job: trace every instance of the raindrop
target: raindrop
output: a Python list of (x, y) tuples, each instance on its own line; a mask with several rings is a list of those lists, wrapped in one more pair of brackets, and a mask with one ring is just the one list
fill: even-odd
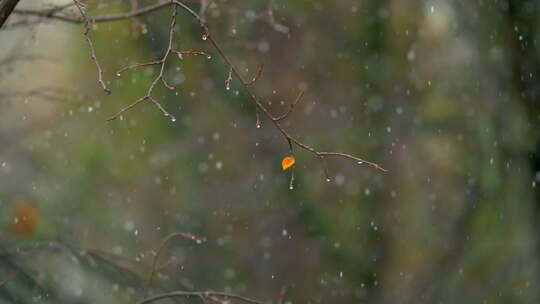
[(331, 182), (331, 179), (330, 178), (326, 178), (326, 182)]
[(208, 35), (206, 34), (207, 33), (203, 34), (201, 38), (202, 38), (202, 40), (206, 41), (208, 39)]
[(210, 54), (209, 56), (208, 54), (207, 59), (211, 59), (212, 58)]
[(117, 73), (116, 76), (119, 77), (122, 75), (119, 73)]
[(226, 90), (230, 90), (230, 85), (227, 81), (226, 86)]
[(171, 120), (172, 122), (176, 122), (176, 118), (175, 117), (171, 117)]
[(358, 161), (357, 163), (358, 165), (362, 165), (363, 163), (363, 161)]

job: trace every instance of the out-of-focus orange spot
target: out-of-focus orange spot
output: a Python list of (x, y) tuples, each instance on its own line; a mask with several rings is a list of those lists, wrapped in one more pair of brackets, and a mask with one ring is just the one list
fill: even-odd
[(10, 228), (10, 232), (16, 235), (21, 236), (31, 236), (35, 234), (40, 219), (39, 210), (31, 203), (27, 201), (20, 201), (15, 204), (12, 209), (11, 213), (10, 222), (11, 220)]
[(282, 169), (285, 170), (286, 170), (295, 164), (295, 158), (292, 156), (286, 156), (288, 157), (284, 157), (282, 161)]

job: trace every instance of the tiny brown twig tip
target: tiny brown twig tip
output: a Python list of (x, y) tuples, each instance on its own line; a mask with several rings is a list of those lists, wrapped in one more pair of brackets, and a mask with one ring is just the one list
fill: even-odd
[(232, 67), (229, 69), (228, 76), (225, 81), (225, 86), (226, 90), (230, 90), (230, 86), (232, 79)]

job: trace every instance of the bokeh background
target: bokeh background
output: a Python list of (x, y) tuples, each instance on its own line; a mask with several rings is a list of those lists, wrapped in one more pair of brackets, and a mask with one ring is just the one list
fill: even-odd
[[(254, 89), (274, 113), (282, 113), (301, 89), (306, 91), (305, 99), (283, 124), (292, 134), (320, 150), (347, 152), (378, 163), (391, 171), (388, 175), (344, 159), (327, 159), (332, 182), (326, 182), (322, 168), (312, 154), (296, 150), (294, 190), (288, 190), (289, 172), (281, 171), (281, 159), (288, 154), (288, 145), (267, 120), (259, 130), (255, 126), (255, 110), (236, 80), (225, 90), (228, 69), (201, 34), (195, 20), (180, 10), (175, 45), (179, 50), (200, 50), (212, 54), (211, 60), (201, 57), (170, 58), (165, 74), (177, 92), (158, 86), (153, 96), (179, 119), (172, 123), (149, 103), (140, 105), (111, 123), (104, 120), (145, 93), (158, 70), (151, 67), (115, 75), (125, 65), (159, 59), (167, 43), (170, 9), (165, 8), (137, 19), (93, 25), (91, 33), (111, 96), (101, 91), (81, 26), (14, 14), (0, 35), (0, 303), (135, 303), (146, 295), (175, 290), (224, 290), (275, 303), (283, 286), (287, 289), (283, 303), (536, 303), (540, 301), (539, 202), (540, 173), (539, 30), (540, 3), (533, 0), (453, 1), (387, 1), (369, 0), (311, 1), (275, 1), (273, 23), (268, 20), (269, 1), (212, 1), (205, 14), (212, 34), (249, 79), (261, 62), (266, 68)], [(144, 290), (152, 258), (162, 239), (173, 232), (188, 232), (207, 238), (203, 243), (177, 239), (165, 249), (160, 264), (165, 264), (149, 291)], [(134, 1), (86, 1), (91, 16), (129, 11)], [(42, 9), (65, 3), (22, 0), (18, 8)], [(196, 303), (201, 299), (174, 299), (167, 303)], [(156, 1), (139, 1), (141, 8)]]

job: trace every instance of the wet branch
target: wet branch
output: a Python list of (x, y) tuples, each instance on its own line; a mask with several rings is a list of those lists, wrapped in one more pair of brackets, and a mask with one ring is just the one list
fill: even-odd
[(95, 49), (92, 41), (90, 35), (90, 21), (86, 14), (86, 8), (84, 4), (78, 0), (73, 0), (73, 2), (78, 9), (80, 13), (83, 20), (84, 28), (84, 36), (90, 48), (91, 56), (92, 61), (94, 61), (98, 72), (98, 82), (102, 88), (107, 94), (111, 94), (111, 91), (107, 87), (103, 79), (103, 72), (96, 55)]
[[(262, 65), (258, 70), (252, 81), (246, 81), (219, 44), (211, 35), (209, 29), (201, 16), (182, 1), (176, 0), (170, 0), (121, 14), (92, 17), (86, 17), (82, 9), (82, 17), (62, 15), (58, 10), (53, 13), (40, 11), (20, 10), (14, 10), (19, 14), (36, 15), (49, 18), (53, 18), (76, 23), (84, 23), (86, 28), (89, 22), (101, 22), (114, 21), (136, 17), (172, 5), (172, 18), (170, 27), (169, 44), (162, 59), (156, 61), (128, 66), (120, 70), (118, 74), (140, 67), (156, 65), (160, 67), (160, 72), (154, 80), (144, 96), (136, 100), (112, 116), (107, 120), (114, 120), (137, 105), (145, 101), (150, 101), (166, 116), (170, 117), (173, 122), (177, 119), (164, 109), (160, 103), (151, 96), (153, 89), (160, 80), (168, 89), (175, 89), (167, 84), (163, 77), (165, 63), (171, 53), (177, 54), (181, 59), (183, 55), (191, 54), (196, 55), (206, 55), (206, 53), (198, 52), (181, 52), (172, 50), (172, 46), (177, 6), (197, 20), (202, 32), (202, 39), (209, 42), (222, 59), (230, 71), (225, 81), (226, 87), (230, 86), (230, 82), (235, 78), (239, 81), (249, 98), (256, 108), (257, 120), (257, 127), (261, 126), (259, 111), (265, 116), (284, 138), (288, 144), (292, 155), (294, 146), (312, 153), (320, 162), (327, 180), (330, 181), (326, 160), (327, 157), (339, 157), (352, 160), (359, 165), (366, 165), (384, 173), (390, 172), (377, 164), (353, 155), (339, 152), (333, 152), (319, 151), (294, 137), (279, 123), (288, 117), (304, 96), (301, 91), (295, 101), (291, 103), (285, 113), (279, 116), (273, 116), (270, 111), (266, 108), (253, 91), (252, 87), (262, 74)], [(271, 22), (273, 18), (272, 9), (274, 2), (270, 1), (268, 15)], [(88, 40), (90, 38), (85, 34)], [(93, 49), (90, 41), (91, 49)]]
[(167, 111), (156, 99), (152, 97), (152, 93), (157, 83), (161, 81), (165, 87), (171, 90), (175, 90), (175, 88), (169, 84), (167, 82), (164, 77), (164, 72), (167, 60), (172, 52), (178, 56), (182, 60), (184, 55), (204, 56), (209, 59), (210, 57), (207, 53), (200, 51), (181, 51), (173, 50), (173, 41), (174, 37), (177, 13), (177, 7), (175, 4), (172, 8), (172, 14), (169, 33), (168, 46), (163, 56), (160, 60), (144, 63), (139, 63), (124, 67), (117, 72), (117, 76), (121, 76), (122, 73), (145, 66), (150, 66), (157, 65), (159, 68), (159, 73), (153, 81), (146, 93), (146, 95), (136, 100), (127, 106), (123, 108), (118, 112), (106, 120), (111, 121), (117, 119), (124, 113), (130, 110), (137, 105), (145, 101), (151, 101), (166, 117), (170, 117), (171, 121), (176, 121), (176, 117)]

